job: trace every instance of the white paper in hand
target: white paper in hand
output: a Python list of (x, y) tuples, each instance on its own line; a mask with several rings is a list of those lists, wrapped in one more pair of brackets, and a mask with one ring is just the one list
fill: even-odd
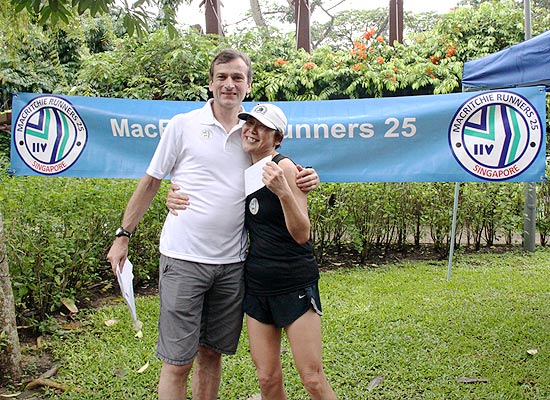
[(272, 156), (270, 155), (255, 163), (250, 167), (245, 170), (245, 195), (247, 196), (252, 193), (260, 189), (265, 186), (262, 181), (263, 169), (267, 162), (272, 161)]
[(127, 257), (125, 261), (124, 266), (122, 272), (121, 272), (119, 267), (117, 267), (116, 272), (117, 278), (121, 291), (122, 295), (130, 310), (134, 325), (137, 321), (137, 319), (133, 286), (133, 266)]

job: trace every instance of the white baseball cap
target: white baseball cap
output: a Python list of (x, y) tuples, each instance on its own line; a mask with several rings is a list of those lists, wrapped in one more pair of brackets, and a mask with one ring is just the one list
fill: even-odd
[(249, 117), (253, 117), (269, 128), (274, 129), (280, 132), (285, 132), (287, 123), (287, 119), (283, 111), (278, 107), (272, 104), (266, 103), (258, 104), (249, 112), (242, 112), (238, 114), (238, 118), (245, 120)]

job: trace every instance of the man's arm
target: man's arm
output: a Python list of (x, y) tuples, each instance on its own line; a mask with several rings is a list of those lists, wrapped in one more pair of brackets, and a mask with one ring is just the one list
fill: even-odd
[[(161, 180), (152, 177), (148, 175), (144, 175), (140, 180), (137, 187), (127, 205), (121, 225), (126, 231), (133, 232), (150, 205), (160, 186)], [(112, 268), (113, 272), (116, 273), (116, 268), (118, 264), (121, 270), (128, 255), (128, 248), (129, 238), (125, 236), (115, 238), (107, 256)]]
[[(308, 167), (304, 168), (300, 165), (297, 165), (298, 172), (296, 176), (296, 185), (302, 192), (307, 193), (317, 188), (320, 184), (320, 179), (314, 168)], [(177, 210), (184, 210), (190, 205), (188, 196), (177, 192), (180, 188), (178, 185), (172, 184), (167, 194), (165, 204), (171, 214), (178, 215)]]

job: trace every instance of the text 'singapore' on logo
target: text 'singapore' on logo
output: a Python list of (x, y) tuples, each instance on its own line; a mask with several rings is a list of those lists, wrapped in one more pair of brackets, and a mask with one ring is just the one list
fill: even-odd
[(494, 91), (483, 93), (469, 99), (462, 105), (453, 118), (449, 130), (449, 144), (456, 160), (466, 170), (480, 179), (500, 181), (513, 178), (528, 168), (536, 158), (542, 145), (543, 135), (542, 124), (535, 107), (523, 97), (515, 93), (507, 91)]
[(52, 175), (61, 173), (71, 167), (76, 161), (82, 152), (87, 142), (87, 129), (83, 121), (70, 102), (57, 96), (47, 95), (35, 98), (23, 107), (15, 123), (14, 133), (15, 147), (22, 160), (33, 170), (44, 175)]

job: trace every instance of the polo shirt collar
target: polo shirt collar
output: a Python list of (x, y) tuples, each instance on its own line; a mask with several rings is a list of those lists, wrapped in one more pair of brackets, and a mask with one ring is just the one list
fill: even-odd
[[(203, 124), (210, 125), (217, 125), (221, 127), (221, 123), (215, 118), (213, 113), (212, 106), (214, 99), (210, 98), (204, 106), (201, 113), (201, 120)], [(238, 127), (240, 128), (244, 124), (245, 120), (239, 120)], [(244, 112), (245, 110), (241, 104), (241, 108), (240, 112)]]

